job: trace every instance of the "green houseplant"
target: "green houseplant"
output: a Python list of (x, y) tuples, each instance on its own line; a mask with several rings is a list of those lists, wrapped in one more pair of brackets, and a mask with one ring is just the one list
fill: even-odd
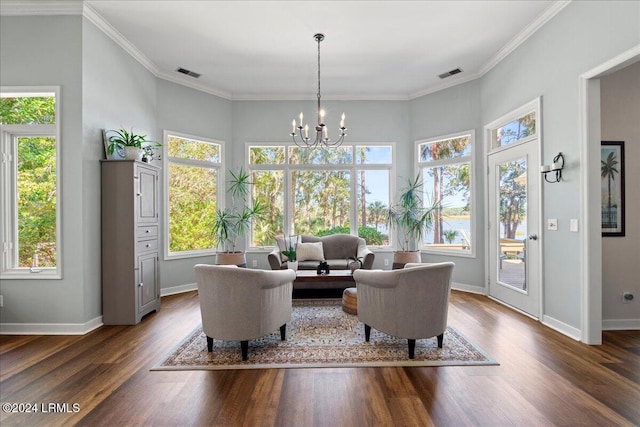
[(108, 130), (114, 134), (108, 137), (109, 144), (108, 145), (108, 151), (110, 155), (117, 151), (122, 151), (124, 154), (124, 158), (131, 160), (141, 160), (143, 152), (143, 143), (148, 142), (146, 139), (146, 135), (138, 135), (133, 132), (133, 128), (129, 131), (122, 129), (115, 130)]
[(421, 193), (423, 184), (419, 173), (415, 179), (408, 179), (406, 185), (402, 191), (399, 198), (399, 203), (391, 207), (388, 211), (388, 219), (391, 227), (395, 229), (398, 240), (399, 250), (394, 252), (394, 268), (402, 268), (407, 262), (421, 262), (419, 250), (414, 249), (416, 241), (421, 241), (425, 232), (433, 227), (434, 211), (440, 207), (437, 203), (430, 206), (426, 206)]
[(217, 209), (213, 225), (214, 240), (217, 247), (221, 249), (216, 256), (216, 264), (230, 264), (242, 266), (246, 266), (246, 261), (245, 252), (236, 250), (238, 238), (245, 235), (251, 225), (251, 221), (255, 218), (260, 218), (264, 212), (264, 208), (258, 202), (254, 203), (251, 207), (247, 205), (249, 190), (251, 185), (250, 176), (242, 167), (236, 172), (230, 170), (229, 173), (232, 179), (229, 180), (228, 191), (231, 195), (232, 201), (232, 207), (224, 209)]

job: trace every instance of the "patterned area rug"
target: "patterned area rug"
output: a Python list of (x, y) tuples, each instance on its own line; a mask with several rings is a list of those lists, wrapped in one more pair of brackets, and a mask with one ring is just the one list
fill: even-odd
[(445, 331), (443, 349), (438, 349), (436, 338), (416, 340), (415, 359), (409, 360), (407, 340), (391, 337), (372, 328), (369, 343), (364, 340), (364, 326), (355, 316), (342, 312), (340, 300), (294, 300), (292, 317), (287, 326), (287, 341), (281, 341), (279, 330), (259, 339), (249, 341), (248, 361), (242, 361), (239, 342), (214, 340), (213, 352), (207, 352), (206, 338), (200, 326), (195, 330), (152, 370), (194, 370), (287, 368), (335, 367), (432, 366), (468, 365), (498, 365), (495, 361), (451, 326)]

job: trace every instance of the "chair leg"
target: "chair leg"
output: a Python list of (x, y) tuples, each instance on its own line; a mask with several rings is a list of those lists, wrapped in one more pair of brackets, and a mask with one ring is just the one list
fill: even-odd
[(414, 359), (415, 349), (416, 340), (414, 339), (408, 339), (408, 345), (409, 359)]
[(366, 324), (364, 325), (365, 329), (365, 341), (368, 342), (369, 342), (370, 338), (371, 326), (370, 326)]
[(286, 323), (280, 327), (280, 332), (281, 340), (284, 341), (286, 340)]
[(248, 340), (244, 340), (242, 341), (241, 342), (241, 347), (242, 361), (246, 361), (248, 358)]
[(444, 333), (437, 336), (438, 349), (443, 347), (443, 341)]
[(207, 346), (208, 352), (212, 352), (213, 348), (213, 338), (207, 336)]

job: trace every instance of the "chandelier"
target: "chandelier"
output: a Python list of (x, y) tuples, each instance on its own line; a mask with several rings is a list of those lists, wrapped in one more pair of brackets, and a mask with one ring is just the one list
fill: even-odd
[(328, 129), (324, 122), (325, 111), (321, 107), (320, 63), (320, 42), (325, 39), (323, 34), (318, 33), (313, 36), (318, 44), (318, 81), (317, 104), (317, 124), (315, 127), (315, 138), (312, 140), (309, 136), (309, 125), (303, 123), (303, 113), (301, 112), (299, 116), (299, 123), (294, 119), (292, 123), (292, 130), (291, 135), (295, 144), (300, 147), (337, 147), (342, 143), (346, 135), (345, 118), (345, 114), (342, 113), (339, 130), (339, 137), (334, 141), (330, 139)]

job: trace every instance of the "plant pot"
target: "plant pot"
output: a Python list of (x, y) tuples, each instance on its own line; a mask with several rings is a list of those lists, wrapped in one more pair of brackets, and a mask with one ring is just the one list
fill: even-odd
[(130, 160), (136, 160), (141, 161), (143, 153), (143, 151), (137, 147), (125, 146), (124, 149), (125, 155), (125, 159)]
[(245, 253), (243, 252), (220, 252), (216, 254), (216, 265), (236, 265), (240, 267), (247, 267)]
[(293, 269), (291, 270), (297, 271), (298, 269), (298, 261), (287, 261), (287, 265), (288, 269)]
[(393, 265), (392, 269), (400, 269), (404, 268), (404, 265), (408, 263), (421, 263), (421, 256), (420, 251), (394, 251)]

